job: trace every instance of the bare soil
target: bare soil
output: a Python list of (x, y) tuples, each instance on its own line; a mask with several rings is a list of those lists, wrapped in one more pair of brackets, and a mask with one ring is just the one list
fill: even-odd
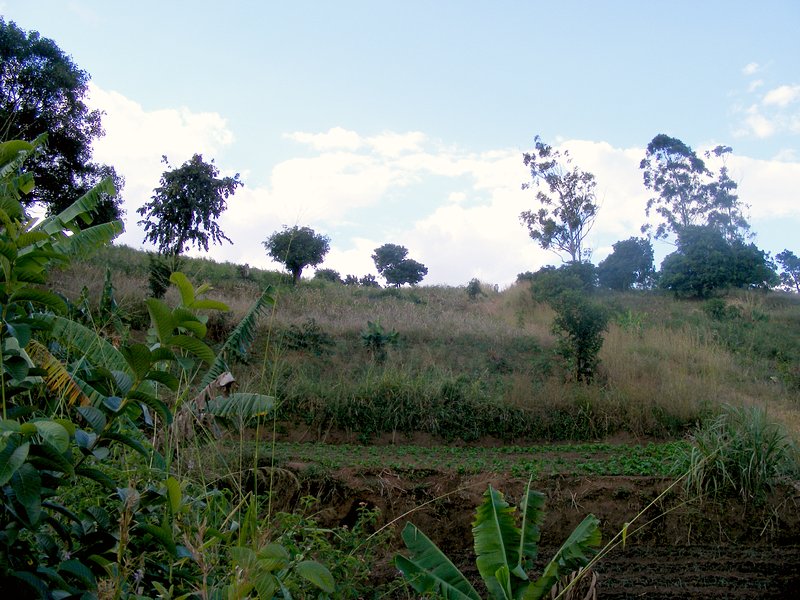
[[(800, 489), (791, 484), (779, 487), (760, 506), (733, 498), (720, 503), (686, 502), (677, 487), (659, 500), (655, 500), (673, 482), (664, 478), (640, 477), (581, 477), (549, 475), (536, 480), (533, 486), (547, 496), (547, 518), (542, 528), (541, 551), (542, 562), (549, 558), (586, 514), (592, 513), (600, 519), (605, 544), (630, 523), (625, 544), (619, 543), (597, 566), (599, 598), (800, 598)], [(311, 494), (320, 499), (321, 511), (317, 516), (322, 526), (353, 525), (360, 506), (379, 507), (381, 514), (379, 525), (393, 528), (393, 544), (376, 550), (382, 556), (374, 573), (376, 584), (389, 582), (398, 576), (391, 559), (402, 547), (398, 534), (407, 520), (415, 523), (469, 576), (477, 578), (472, 551), (472, 522), (475, 510), (489, 484), (505, 493), (509, 502), (516, 506), (527, 482), (503, 473), (487, 473), (467, 476), (441, 470), (407, 470), (343, 468), (309, 476), (308, 464), (291, 462), (284, 467), (296, 474), (281, 493), (286, 508), (290, 508), (303, 495)], [(413, 440), (424, 445), (432, 440)]]

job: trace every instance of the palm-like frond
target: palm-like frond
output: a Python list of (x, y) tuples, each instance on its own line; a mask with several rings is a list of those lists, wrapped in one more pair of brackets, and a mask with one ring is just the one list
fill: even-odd
[(474, 546), (477, 557), (476, 561), (478, 569), (493, 596), (497, 598), (511, 597), (511, 591), (496, 576), (502, 568), (507, 575), (517, 566), (517, 558), (516, 554), (520, 544), (520, 533), (516, 526), (514, 518), (514, 509), (505, 501), (502, 493), (489, 486), (484, 495), (484, 499), (476, 512), (476, 518), (473, 524)]
[(51, 335), (67, 347), (78, 351), (94, 365), (102, 365), (111, 371), (121, 371), (134, 378), (134, 374), (123, 355), (114, 346), (99, 335), (95, 331), (69, 319), (51, 314), (42, 314), (37, 317), (50, 326)]
[(109, 243), (124, 231), (124, 225), (122, 221), (118, 220), (99, 224), (77, 232), (66, 238), (56, 245), (56, 249), (63, 252), (68, 255), (81, 257), (87, 255)]
[(420, 593), (435, 592), (444, 598), (456, 600), (480, 600), (480, 596), (465, 577), (438, 547), (412, 523), (407, 523), (402, 533), (402, 537), (411, 555), (409, 559), (399, 554), (394, 560), (397, 567), (415, 590)]
[(244, 357), (255, 338), (258, 317), (269, 307), (274, 304), (274, 298), (272, 294), (272, 287), (268, 286), (229, 336), (201, 381), (201, 388), (206, 386), (228, 369), (227, 362), (233, 354)]
[(256, 417), (268, 415), (274, 409), (274, 398), (271, 396), (255, 393), (236, 392), (238, 393), (231, 393), (228, 397), (220, 396), (212, 400), (207, 403), (207, 412), (217, 417), (226, 418), (237, 420), (245, 420)]
[(35, 340), (30, 340), (26, 347), (26, 351), (36, 365), (45, 371), (43, 378), (45, 385), (50, 392), (65, 399), (69, 405), (79, 404), (86, 405), (90, 403), (90, 399), (67, 370), (64, 364), (50, 353), (44, 345)]
[(116, 191), (112, 178), (105, 178), (59, 214), (47, 218), (36, 227), (51, 235), (56, 235), (62, 232), (65, 228), (77, 232), (76, 220), (80, 219), (86, 224), (91, 223), (91, 214), (96, 208), (101, 199), (103, 194), (115, 195)]
[(527, 580), (527, 575), (524, 562), (534, 560), (538, 553), (538, 545), (540, 538), (540, 526), (543, 522), (545, 497), (542, 493), (531, 489), (532, 481), (529, 480), (524, 497), (520, 505), (520, 510), (522, 514), (522, 524), (520, 529), (521, 535), (516, 568), (511, 572), (518, 577)]
[(578, 525), (546, 567), (541, 577), (529, 585), (523, 596), (523, 600), (538, 600), (544, 597), (560, 578), (587, 565), (594, 550), (601, 543), (601, 535), (599, 527), (599, 521), (595, 516), (590, 514)]

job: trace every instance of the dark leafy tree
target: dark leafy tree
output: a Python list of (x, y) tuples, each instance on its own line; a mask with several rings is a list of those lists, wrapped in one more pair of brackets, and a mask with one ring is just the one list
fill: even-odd
[(273, 259), (285, 265), (292, 275), (293, 284), (298, 284), (303, 270), (307, 266), (316, 266), (322, 263), (325, 256), (330, 250), (330, 238), (321, 234), (317, 234), (312, 228), (295, 226), (290, 228), (284, 225), (283, 230), (272, 234), (263, 242), (264, 247)]
[[(737, 183), (730, 178), (724, 159), (733, 150), (726, 146), (718, 146), (705, 154), (707, 158), (715, 157), (723, 160), (723, 165), (719, 173), (715, 176), (693, 149), (680, 140), (660, 133), (648, 145), (645, 157), (640, 164), (643, 174), (644, 186), (656, 194), (647, 201), (646, 213), (649, 218), (654, 212), (658, 219), (654, 237), (662, 239), (672, 234), (679, 235), (684, 228), (696, 225), (709, 225), (721, 231), (728, 240), (742, 237), (742, 232), (750, 228), (742, 213), (742, 206), (736, 193)], [(652, 230), (652, 224), (647, 224), (641, 229), (645, 232)]]
[(557, 314), (553, 324), (553, 332), (558, 338), (558, 352), (567, 361), (570, 371), (577, 381), (588, 383), (594, 378), (599, 362), (599, 355), (603, 342), (603, 332), (607, 329), (608, 317), (607, 311), (603, 307), (588, 299), (585, 294), (567, 290), (550, 303)]
[(781, 267), (780, 278), (782, 284), (788, 289), (793, 289), (800, 293), (800, 259), (792, 252), (787, 249), (775, 256), (776, 260)]
[[(207, 251), (210, 243), (219, 244), (225, 241), (231, 242), (217, 224), (217, 220), (227, 207), (226, 201), (242, 183), (238, 176), (219, 178), (219, 171), (212, 161), (206, 164), (200, 154), (196, 154), (179, 168), (170, 168), (162, 174), (159, 187), (155, 188), (151, 201), (136, 211), (145, 218), (139, 221), (145, 232), (145, 240), (157, 245), (159, 254), (166, 256), (178, 256), (191, 246)], [(165, 155), (161, 160), (170, 167)]]
[[(58, 214), (104, 179), (110, 176), (119, 191), (125, 181), (111, 166), (92, 163), (92, 142), (105, 134), (101, 124), (101, 111), (89, 109), (85, 102), (90, 77), (88, 73), (78, 68), (53, 40), (41, 37), (37, 32), (25, 32), (13, 22), (6, 22), (0, 16), (0, 142), (15, 139), (33, 139), (46, 132), (48, 138), (46, 146), (29, 159), (28, 170), (36, 179), (36, 188), (22, 200), (27, 204), (38, 203), (46, 207), (49, 214)], [(116, 221), (122, 216), (121, 198), (102, 193), (94, 223)]]
[(633, 287), (642, 288), (648, 288), (652, 286), (655, 276), (653, 247), (649, 239), (633, 237), (613, 244), (613, 253), (599, 263), (597, 271), (599, 282), (601, 286), (621, 291), (628, 290)]
[(379, 288), (381, 287), (374, 275), (370, 274), (365, 274), (367, 275), (362, 276), (358, 282), (360, 286), (364, 287)]
[(534, 185), (538, 187), (537, 198), (541, 206), (537, 211), (524, 211), (520, 216), (521, 221), (527, 226), (530, 236), (544, 249), (568, 254), (571, 262), (582, 262), (587, 254), (583, 244), (594, 223), (598, 208), (595, 195), (596, 182), (593, 174), (581, 170), (574, 166), (568, 152), (555, 151), (536, 135), (534, 152), (523, 154), (523, 163), (530, 169), (533, 182), (523, 184), (523, 189), (527, 189)]
[(344, 283), (338, 271), (329, 268), (325, 268), (316, 270), (314, 277), (315, 280), (326, 281), (333, 283)]
[(588, 262), (581, 263), (568, 263), (557, 268), (549, 265), (544, 267), (524, 278), (530, 281), (533, 298), (537, 301), (552, 303), (565, 292), (571, 292), (590, 295), (597, 285), (597, 271), (594, 265)]
[(688, 226), (682, 230), (678, 238), (678, 250), (666, 257), (662, 263), (659, 284), (662, 288), (670, 290), (681, 296), (703, 298), (711, 297), (715, 292), (729, 288), (740, 288), (751, 287), (766, 288), (777, 284), (777, 277), (766, 254), (753, 244), (746, 244), (740, 240), (727, 241), (721, 232), (711, 226)]
[(348, 286), (357, 286), (359, 283), (359, 279), (356, 275), (350, 274), (349, 274), (344, 277), (343, 283)]
[(394, 244), (385, 244), (376, 249), (372, 257), (378, 271), (385, 279), (388, 284), (399, 287), (406, 283), (414, 285), (422, 281), (428, 270), (426, 266), (412, 259), (407, 258), (408, 251), (405, 247)]

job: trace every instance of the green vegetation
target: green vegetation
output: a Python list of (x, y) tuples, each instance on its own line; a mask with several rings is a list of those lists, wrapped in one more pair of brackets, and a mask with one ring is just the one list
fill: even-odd
[[(530, 579), (529, 572), (537, 556), (541, 525), (544, 519), (544, 495), (531, 489), (530, 480), (519, 507), (521, 523), (518, 527), (515, 522), (515, 508), (508, 504), (501, 493), (489, 486), (482, 503), (478, 508), (473, 526), (474, 546), (478, 571), (491, 597), (500, 600), (515, 598), (537, 600), (548, 595), (559, 579), (588, 565), (595, 548), (599, 547), (601, 539), (598, 519), (592, 515), (587, 516), (575, 529), (543, 570), (542, 575), (534, 581)], [(465, 577), (430, 539), (412, 523), (407, 523), (401, 536), (411, 556), (397, 555), (394, 563), (417, 592), (428, 594), (432, 593), (448, 598), (466, 598), (480, 600), (480, 595)]]

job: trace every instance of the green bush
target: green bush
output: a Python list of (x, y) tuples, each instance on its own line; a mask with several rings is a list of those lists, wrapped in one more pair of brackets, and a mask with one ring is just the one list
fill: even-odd
[(580, 293), (565, 292), (551, 303), (557, 314), (553, 324), (553, 330), (558, 339), (558, 351), (567, 362), (570, 371), (577, 381), (589, 382), (594, 378), (599, 362), (599, 353), (603, 343), (603, 333), (606, 331), (609, 317), (607, 312), (602, 306), (590, 301)]

